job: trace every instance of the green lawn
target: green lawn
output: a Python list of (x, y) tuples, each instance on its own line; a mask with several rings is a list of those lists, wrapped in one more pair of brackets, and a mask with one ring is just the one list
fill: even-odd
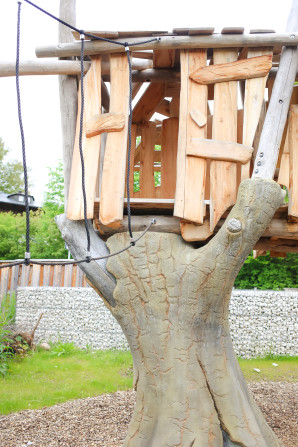
[[(130, 352), (124, 351), (88, 352), (76, 350), (71, 346), (61, 344), (50, 352), (38, 351), (22, 359), (9, 361), (9, 374), (4, 377), (0, 377), (0, 414), (6, 414), (26, 409), (36, 409), (64, 402), (71, 399), (89, 397), (132, 388), (132, 360)], [(239, 360), (240, 366), (245, 376), (248, 381), (270, 380), (277, 381), (298, 381), (298, 358), (286, 358)], [(259, 373), (253, 370), (255, 368), (260, 369)], [(279, 365), (273, 367), (272, 362)]]
[(9, 374), (0, 379), (0, 414), (6, 414), (24, 409), (37, 409), (74, 399), (94, 396), (100, 394), (114, 392), (118, 390), (125, 390), (132, 387), (132, 361), (131, 354), (126, 351), (111, 351), (90, 353), (81, 351), (76, 351), (71, 353), (60, 355), (47, 352), (37, 352), (21, 360), (9, 361)]

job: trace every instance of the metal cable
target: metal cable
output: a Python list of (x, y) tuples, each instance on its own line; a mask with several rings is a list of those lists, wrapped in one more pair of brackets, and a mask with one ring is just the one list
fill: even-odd
[(130, 195), (130, 176), (131, 154), (131, 149), (132, 137), (131, 133), (132, 123), (132, 68), (129, 49), (128, 43), (125, 47), (125, 50), (127, 55), (129, 70), (129, 111), (128, 134), (128, 144), (127, 167), (126, 187), (127, 191), (127, 205), (128, 225), (128, 229), (131, 240), (133, 237), (131, 226), (131, 218)]

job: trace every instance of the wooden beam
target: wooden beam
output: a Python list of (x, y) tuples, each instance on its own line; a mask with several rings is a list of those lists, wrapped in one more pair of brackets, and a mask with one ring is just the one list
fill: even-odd
[(298, 105), (293, 105), (290, 107), (289, 118), (289, 188), (288, 192), (289, 196), (289, 215), (293, 217), (298, 218)]
[[(23, 76), (32, 75), (80, 75), (81, 72), (80, 63), (79, 61), (63, 60), (56, 60), (51, 59), (47, 60), (32, 60), (20, 61), (19, 75)], [(0, 61), (0, 77), (8, 77), (16, 75), (15, 66), (15, 61)], [(84, 74), (87, 72), (91, 65), (91, 62), (86, 61), (84, 64)]]
[[(68, 196), (69, 192), (69, 185), (71, 173), (72, 159), (74, 145), (76, 132), (76, 126), (78, 102), (77, 84), (77, 80), (76, 76), (61, 75), (58, 80), (59, 84), (59, 91), (62, 135), (63, 160), (64, 180), (64, 208), (67, 209)], [(76, 22), (76, 0), (60, 0), (59, 15), (60, 18), (70, 24), (75, 26)], [(59, 45), (63, 42), (73, 42), (73, 37), (69, 28), (59, 23), (58, 28), (58, 39)]]
[(125, 125), (122, 131), (118, 132), (108, 133), (104, 159), (101, 188), (101, 195), (100, 218), (101, 222), (105, 224), (121, 221), (123, 216), (123, 204), (125, 188), (126, 159), (127, 147), (128, 121), (129, 85), (129, 69), (126, 54), (110, 55), (111, 73), (111, 85), (110, 108), (110, 113), (120, 113), (124, 115), (125, 119)]
[[(94, 207), (95, 191), (97, 172), (99, 169), (99, 162), (101, 141), (100, 136), (92, 138), (85, 138), (86, 121), (101, 110), (101, 65), (100, 56), (92, 60), (91, 67), (84, 79), (84, 86), (85, 104), (83, 122), (82, 148), (83, 152), (85, 169), (85, 182), (87, 209), (87, 218), (92, 219)], [(79, 147), (80, 121), (80, 108), (79, 108), (77, 120), (76, 138), (75, 141), (71, 172), (69, 198), (67, 210), (67, 218), (71, 220), (79, 220), (84, 219), (84, 203), (82, 193), (82, 171)], [(79, 98), (79, 103), (81, 102), (81, 98)]]
[(202, 139), (192, 138), (190, 146), (187, 147), (186, 154), (189, 156), (191, 156), (203, 158), (207, 158), (212, 160), (216, 160), (232, 162), (244, 164), (248, 162), (252, 155), (253, 151), (253, 147), (247, 146), (241, 144), (225, 141)]
[(117, 132), (121, 131), (124, 127), (125, 123), (123, 114), (109, 113), (99, 114), (89, 119), (86, 123), (86, 137), (88, 138), (93, 137), (102, 133), (107, 132)]
[(282, 239), (277, 239), (265, 238), (261, 238), (256, 244), (254, 248), (256, 250), (261, 250), (272, 251), (282, 253), (298, 253), (298, 241), (296, 240)]
[(272, 55), (266, 55), (262, 56), (254, 57), (221, 64), (210, 65), (197, 70), (190, 74), (190, 78), (200, 84), (211, 84), (236, 80), (257, 78), (266, 76), (272, 67)]
[(189, 78), (189, 73), (197, 68), (205, 66), (207, 61), (207, 57), (206, 50), (197, 50), (187, 51), (183, 50), (180, 52), (181, 62), (181, 83), (179, 121), (178, 152), (177, 157), (177, 167), (176, 190), (174, 215), (186, 219), (199, 223), (203, 222), (205, 211), (204, 197), (205, 183), (207, 161), (203, 159), (186, 157), (186, 151), (192, 137), (207, 138), (207, 126), (199, 127), (191, 117), (191, 111), (195, 108), (199, 113), (207, 118), (207, 86), (203, 86), (196, 83)]
[(179, 123), (177, 118), (172, 118), (168, 119), (165, 119), (162, 124), (161, 165), (161, 198), (175, 198), (176, 176), (177, 153), (178, 137), (178, 127)]
[(155, 50), (153, 53), (153, 67), (156, 68), (161, 68), (174, 67), (175, 63), (175, 50)]
[[(291, 48), (287, 46), (283, 49), (281, 57), (278, 72), (274, 84), (271, 98), (264, 123), (261, 137), (253, 171), (253, 177), (258, 177), (272, 179), (274, 174), (278, 158), (279, 148), (281, 141), (287, 116), (298, 63), (298, 46)], [(287, 26), (287, 31), (292, 38), (297, 35), (298, 25), (298, 1), (294, 0), (291, 9)]]
[(155, 83), (149, 85), (140, 99), (135, 106), (132, 113), (132, 119), (133, 123), (145, 122), (149, 120), (155, 112), (163, 100), (165, 92), (165, 83)]
[[(237, 166), (235, 163), (218, 161), (211, 161), (210, 168), (210, 229), (212, 232), (218, 221), (224, 212), (231, 206), (235, 204), (237, 193)], [(226, 82), (215, 84), (214, 99), (214, 110), (212, 128), (212, 139), (223, 140), (233, 142), (237, 142), (237, 82), (235, 81)], [(231, 62), (238, 59), (238, 52), (235, 48), (228, 50), (214, 50), (214, 64), (220, 63)]]
[(142, 124), (141, 140), (140, 149), (140, 197), (147, 198), (155, 198), (155, 190), (154, 167), (154, 155), (156, 132), (156, 124), (153, 122), (148, 121), (148, 122)]
[[(267, 76), (254, 79), (247, 79), (245, 83), (244, 104), (243, 134), (243, 139), (242, 141), (244, 145), (252, 146), (257, 127), (259, 122), (264, 96), (266, 86)], [(247, 57), (255, 60), (255, 56), (262, 57), (269, 54), (272, 58), (273, 48), (262, 48), (260, 49), (248, 49)], [(241, 180), (243, 180), (250, 177), (250, 161), (245, 166), (241, 167)]]
[(163, 99), (159, 106), (157, 107), (156, 112), (163, 115), (167, 117), (169, 117), (171, 116), (170, 107), (170, 101)]
[[(290, 33), (281, 34), (273, 33), (271, 34), (230, 35), (220, 34), (215, 34), (208, 36), (201, 35), (197, 36), (163, 36), (158, 40), (148, 43), (143, 43), (145, 39), (141, 37), (129, 38), (124, 39), (128, 44), (132, 43), (136, 44), (133, 48), (134, 51), (153, 49), (154, 50), (179, 49), (210, 48), (225, 48), (266, 46), (264, 47), (280, 45), (291, 47), (296, 47), (298, 44), (298, 36), (291, 37)], [(80, 56), (81, 46), (80, 42), (40, 46), (36, 48), (36, 57), (59, 57)], [(85, 41), (85, 55), (92, 55), (110, 53), (125, 52), (124, 46), (116, 45), (109, 42)], [(123, 42), (123, 39), (115, 39), (115, 42)]]

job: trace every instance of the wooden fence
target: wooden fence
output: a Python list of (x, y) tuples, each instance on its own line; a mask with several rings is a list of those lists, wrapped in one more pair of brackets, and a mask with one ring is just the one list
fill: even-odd
[[(21, 286), (25, 287), (29, 286), (34, 287), (38, 287), (42, 286), (47, 287), (86, 287), (86, 279), (84, 274), (80, 268), (75, 264), (63, 265), (61, 263), (66, 260), (54, 260), (56, 265), (42, 265), (30, 264), (29, 266), (21, 265), (0, 269), (0, 303), (5, 294), (16, 292), (17, 287)], [(0, 265), (13, 263), (15, 261), (0, 261)]]

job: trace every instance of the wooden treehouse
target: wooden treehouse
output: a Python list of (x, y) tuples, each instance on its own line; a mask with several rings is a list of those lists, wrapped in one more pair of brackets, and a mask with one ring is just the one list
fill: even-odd
[[(262, 162), (262, 153), (256, 158), (261, 133), (276, 76), (282, 45), (280, 36), (269, 30), (256, 30), (245, 36), (240, 28), (223, 29), (221, 34), (213, 35), (213, 29), (200, 28), (196, 29), (174, 29), (172, 34), (159, 32), (109, 33), (91, 32), (96, 35), (123, 40), (137, 41), (149, 36), (160, 36), (162, 40), (131, 48), (133, 109), (131, 135), (130, 189), (133, 231), (143, 230), (153, 215), (158, 222), (152, 230), (180, 233), (186, 241), (198, 241), (202, 245), (220, 228), (229, 210), (235, 203), (240, 182), (250, 177)], [(129, 92), (129, 68), (127, 56), (123, 48), (110, 43), (85, 41), (85, 52), (90, 57), (84, 81), (85, 104), (83, 138), (88, 218), (92, 219), (103, 238), (120, 231), (127, 231), (127, 195), (126, 186), (127, 164)], [(273, 178), (287, 191), (288, 202), (278, 210), (269, 226), (255, 247), (256, 256), (270, 251), (272, 256), (284, 256), (288, 252), (297, 252), (298, 226), (298, 85), (293, 89), (287, 121)], [(79, 113), (71, 170), (67, 215), (70, 220), (83, 220), (82, 178), (79, 151)], [(79, 47), (78, 43), (69, 44), (69, 52), (57, 51), (55, 55), (78, 55)], [(37, 56), (54, 56), (53, 51), (37, 49)]]

